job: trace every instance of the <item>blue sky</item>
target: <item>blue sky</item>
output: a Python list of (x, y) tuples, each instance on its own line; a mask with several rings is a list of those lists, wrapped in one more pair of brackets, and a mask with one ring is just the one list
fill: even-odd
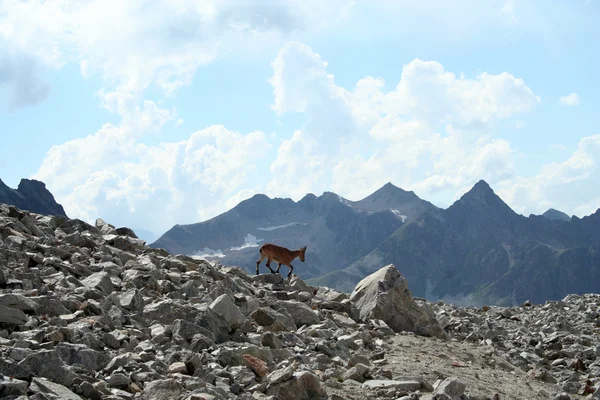
[(162, 233), (176, 223), (191, 223), (213, 217), (256, 193), (298, 199), (308, 192), (332, 191), (354, 200), (365, 196), (389, 181), (445, 208), (482, 178), (513, 208), (526, 215), (553, 207), (582, 217), (600, 208), (600, 113), (599, 44), (600, 2), (591, 0), (546, 1), (327, 1), (203, 1), (155, 2), (150, 8), (142, 2), (56, 0), (52, 2), (5, 0), (0, 3), (0, 116), (3, 146), (0, 152), (0, 178), (12, 188), (25, 176), (43, 180), (70, 216), (92, 221), (99, 216), (112, 223)]

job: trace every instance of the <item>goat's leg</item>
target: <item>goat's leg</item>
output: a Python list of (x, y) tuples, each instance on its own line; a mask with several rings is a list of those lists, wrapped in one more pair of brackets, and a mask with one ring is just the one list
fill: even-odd
[(279, 263), (278, 262), (278, 266), (276, 270), (276, 273), (279, 273), (281, 265), (283, 264)]
[(288, 266), (290, 270), (288, 274), (288, 278), (291, 278), (292, 276), (293, 268), (294, 268), (291, 263), (289, 264), (288, 265)]
[(277, 272), (273, 271), (273, 268), (272, 270), (270, 266), (271, 260), (270, 258), (269, 258), (266, 264), (267, 268), (271, 271), (270, 272), (274, 274), (275, 273)]
[(259, 259), (256, 263), (256, 275), (259, 275), (259, 264), (263, 261), (266, 256), (262, 254), (261, 254)]

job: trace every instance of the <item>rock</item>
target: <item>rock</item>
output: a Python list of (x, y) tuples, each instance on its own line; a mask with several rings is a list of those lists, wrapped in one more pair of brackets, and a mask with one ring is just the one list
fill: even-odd
[(368, 380), (363, 383), (362, 387), (365, 389), (374, 390), (392, 388), (398, 391), (407, 392), (415, 392), (421, 389), (421, 384), (419, 381), (409, 380), (404, 381), (402, 380)]
[(166, 400), (179, 399), (185, 390), (183, 386), (177, 380), (173, 379), (164, 379), (162, 380), (156, 380), (148, 383), (145, 387), (143, 393), (141, 397), (144, 400)]
[(290, 366), (286, 367), (286, 368), (274, 371), (268, 375), (269, 386), (270, 385), (276, 385), (280, 383), (284, 382), (292, 378), (294, 371), (294, 367), (290, 365)]
[(275, 304), (275, 309), (285, 309), (292, 317), (296, 326), (309, 325), (316, 324), (320, 322), (319, 318), (315, 312), (307, 305), (303, 303), (296, 301), (286, 301)]
[(105, 272), (97, 272), (87, 277), (81, 281), (82, 284), (89, 288), (101, 290), (103, 293), (108, 294), (112, 293), (113, 289), (113, 285), (109, 275)]
[(44, 396), (44, 398), (51, 400), (83, 400), (81, 397), (74, 393), (66, 387), (60, 384), (47, 380), (48, 379), (33, 378), (29, 389), (34, 393), (38, 393)]
[(0, 324), (6, 324), (23, 325), (28, 322), (28, 318), (26, 314), (22, 311), (18, 309), (6, 307), (7, 306), (0, 305)]
[(122, 373), (113, 373), (107, 380), (107, 382), (110, 386), (118, 388), (125, 388), (131, 383), (131, 379), (126, 375)]
[(16, 379), (12, 379), (4, 380), (0, 379), (0, 398), (10, 398), (10, 396), (15, 396), (26, 395), (28, 390), (29, 384), (27, 381)]
[(434, 391), (434, 400), (460, 400), (465, 391), (466, 385), (458, 380), (457, 378), (448, 378), (443, 381), (440, 384)]
[(23, 360), (19, 362), (19, 366), (28, 368), (32, 374), (49, 379), (58, 384), (70, 387), (73, 380), (74, 375), (63, 361), (55, 350), (42, 350), (28, 356)]
[(185, 363), (181, 362), (176, 362), (172, 364), (171, 364), (168, 369), (168, 372), (172, 374), (173, 373), (187, 373), (187, 367)]
[(406, 280), (399, 272), (394, 265), (390, 264), (360, 281), (350, 296), (350, 300), (355, 304), (359, 311), (359, 317), (363, 321), (370, 319), (380, 319), (384, 321), (396, 332), (412, 332), (425, 336), (431, 336), (444, 339), (446, 336), (435, 317), (431, 308), (427, 306), (419, 306), (413, 299)]
[(16, 309), (20, 310), (24, 312), (36, 313), (39, 308), (38, 304), (33, 300), (24, 296), (17, 294), (2, 294), (0, 297), (0, 306)]
[(211, 343), (215, 342), (214, 341), (214, 334), (210, 330), (192, 323), (186, 321), (181, 319), (178, 319), (173, 322), (172, 329), (173, 335), (177, 335), (187, 341), (190, 341), (195, 338), (196, 335), (202, 335), (209, 338)]
[(229, 325), (229, 329), (234, 329), (238, 328), (246, 321), (246, 317), (245, 317), (240, 310), (234, 303), (227, 294), (223, 294), (218, 297), (211, 303), (209, 307), (214, 311), (220, 315), (226, 320)]
[(318, 377), (309, 371), (302, 371), (293, 375), (292, 379), (286, 381), (279, 384), (270, 386), (267, 390), (266, 394), (277, 398), (289, 400), (310, 400), (327, 399), (327, 393), (325, 389), (322, 385)]

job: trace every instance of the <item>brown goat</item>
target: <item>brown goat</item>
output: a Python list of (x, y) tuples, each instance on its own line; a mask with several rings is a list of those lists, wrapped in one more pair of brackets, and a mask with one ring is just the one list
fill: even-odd
[[(303, 246), (298, 250), (290, 250), (284, 247), (283, 247), (268, 243), (261, 246), (259, 250), (260, 254), (260, 258), (256, 263), (256, 275), (259, 275), (259, 264), (266, 258), (268, 259), (266, 265), (269, 270), (273, 273), (278, 273), (282, 264), (287, 266), (290, 270), (287, 277), (291, 277), (293, 269), (291, 262), (297, 257), (303, 262), (305, 261), (305, 253), (307, 246)], [(270, 266), (272, 259), (278, 263), (278, 267), (276, 271), (273, 271)]]

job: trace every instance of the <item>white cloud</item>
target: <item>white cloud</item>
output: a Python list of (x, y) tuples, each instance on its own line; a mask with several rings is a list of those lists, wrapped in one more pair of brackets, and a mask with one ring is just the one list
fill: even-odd
[(390, 180), (425, 197), (441, 192), (453, 194), (483, 177), (492, 184), (515, 177), (514, 152), (508, 141), (491, 136), (491, 128), (496, 122), (527, 113), (539, 104), (540, 100), (522, 80), (507, 73), (496, 74), (482, 73), (473, 78), (458, 77), (437, 62), (416, 59), (403, 67), (400, 81), (393, 90), (385, 92), (383, 80), (369, 77), (360, 80), (352, 92), (336, 85), (334, 77), (326, 71), (327, 63), (307, 46), (300, 43), (288, 43), (279, 53), (273, 64), (274, 74), (270, 81), (274, 87), (275, 109), (279, 112), (305, 112), (308, 123), (280, 147), (278, 158), (272, 167), (273, 181), (269, 186), (296, 198), (309, 191), (318, 192), (322, 187), (350, 198), (360, 198)]
[(551, 207), (559, 209), (570, 215), (588, 215), (600, 208), (600, 199), (597, 194), (598, 178), (600, 174), (600, 134), (582, 138), (579, 142), (576, 149), (568, 158), (561, 162), (554, 162), (543, 166), (536, 175), (529, 177), (518, 177), (499, 186), (499, 194), (504, 198), (517, 210), (524, 213), (542, 213)]
[(146, 101), (143, 108), (135, 107), (128, 95), (118, 96), (110, 95), (105, 102), (107, 107), (120, 113), (123, 121), (117, 126), (106, 124), (95, 134), (52, 147), (34, 178), (44, 181), (71, 217), (78, 217), (92, 222), (98, 217), (120, 224), (133, 227), (141, 227), (162, 233), (176, 223), (189, 223), (211, 217), (223, 210), (223, 205), (230, 197), (239, 195), (240, 186), (255, 173), (254, 152), (257, 148), (266, 149), (270, 146), (261, 131), (244, 134), (231, 131), (222, 126), (211, 126), (194, 133), (187, 140), (150, 146), (139, 143), (140, 137), (164, 125), (170, 118), (170, 112), (159, 108), (155, 103)]
[(507, 17), (508, 21), (512, 24), (516, 24), (519, 22), (519, 18), (516, 13), (516, 9), (514, 0), (506, 0), (501, 10), (503, 14)]
[[(300, 2), (285, 0), (274, 2), (263, 0), (258, 1), (208, 0), (201, 1), (185, 0), (155, 2), (108, 0), (90, 0), (75, 2), (68, 0), (5, 0), (0, 3), (0, 52), (4, 54), (5, 43), (10, 43), (19, 58), (11, 60), (10, 74), (0, 73), (0, 84), (4, 74), (18, 86), (31, 81), (30, 87), (17, 89), (30, 97), (44, 88), (38, 81), (14, 75), (19, 71), (25, 74), (32, 70), (33, 62), (52, 68), (60, 68), (68, 63), (77, 63), (83, 76), (99, 73), (106, 82), (105, 92), (117, 91), (131, 93), (138, 97), (146, 87), (154, 85), (167, 94), (189, 83), (198, 68), (211, 62), (221, 55), (233, 50), (254, 52), (258, 49), (268, 49), (277, 44), (287, 35), (295, 32), (317, 30), (334, 25), (351, 10), (352, 1), (336, 0), (324, 4), (315, 0)], [(5, 57), (0, 53), (0, 64), (7, 65)]]
[(569, 106), (575, 106), (580, 104), (580, 98), (578, 94), (576, 93), (571, 93), (563, 97), (562, 95), (560, 98), (560, 102), (562, 105)]

